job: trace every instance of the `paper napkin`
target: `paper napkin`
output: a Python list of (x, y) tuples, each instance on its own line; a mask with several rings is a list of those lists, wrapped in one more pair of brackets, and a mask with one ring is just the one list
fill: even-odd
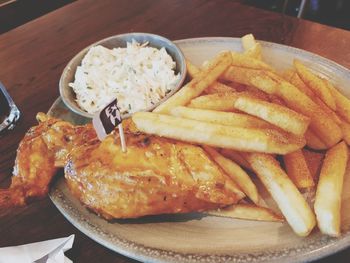
[(71, 235), (68, 237), (62, 238), (39, 242), (23, 245), (12, 247), (8, 247), (0, 248), (0, 263), (19, 263), (17, 262), (26, 263), (72, 263), (72, 261), (66, 257), (65, 258), (64, 252), (72, 248), (73, 243), (75, 235)]

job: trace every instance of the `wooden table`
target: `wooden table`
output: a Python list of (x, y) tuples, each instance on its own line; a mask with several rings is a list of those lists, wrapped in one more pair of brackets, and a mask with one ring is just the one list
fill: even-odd
[[(8, 187), (18, 144), (28, 128), (36, 123), (35, 114), (40, 111), (46, 112), (59, 95), (58, 86), (60, 75), (65, 65), (79, 50), (92, 43), (108, 36), (128, 32), (148, 32), (162, 35), (173, 40), (187, 38), (211, 36), (219, 36), (238, 37), (251, 32), (259, 39), (290, 45), (310, 51), (333, 60), (350, 69), (350, 32), (253, 8), (231, 0), (176, 0), (105, 0), (101, 1), (87, 0), (80, 0), (6, 33), (0, 36), (0, 80), (4, 83), (23, 114), (21, 120), (14, 131), (0, 138), (0, 187)], [(67, 236), (73, 233), (76, 235), (74, 246), (67, 254), (74, 262), (131, 262), (133, 261), (109, 250), (98, 244), (81, 233), (66, 220), (55, 207), (48, 197), (26, 207), (0, 211), (0, 247), (26, 243)], [(350, 257), (350, 248), (320, 261), (317, 262), (346, 262)]]

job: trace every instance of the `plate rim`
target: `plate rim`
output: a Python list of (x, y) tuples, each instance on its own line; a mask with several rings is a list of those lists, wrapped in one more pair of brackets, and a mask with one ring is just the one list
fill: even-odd
[[(290, 252), (295, 248), (283, 248), (288, 251), (282, 256), (276, 256), (271, 258), (272, 255), (281, 253), (281, 249), (270, 250), (264, 252), (242, 253), (230, 255), (224, 254), (220, 254), (216, 255), (212, 254), (193, 254), (176, 252), (150, 247), (146, 247), (142, 244), (138, 244), (132, 241), (126, 241), (133, 243), (135, 248), (130, 249), (130, 247), (117, 246), (105, 242), (107, 241), (96, 234), (96, 232), (90, 230), (78, 223), (73, 218), (72, 211), (65, 210), (64, 204), (56, 203), (60, 196), (61, 192), (55, 193), (58, 189), (53, 190), (55, 191), (50, 191), (50, 198), (54, 204), (67, 220), (80, 231), (98, 243), (116, 252), (133, 259), (149, 262), (178, 262), (180, 259), (187, 262), (198, 262), (209, 258), (218, 262), (223, 262), (228, 260), (231, 262), (278, 262), (281, 260), (284, 262), (300, 262), (319, 259), (333, 254), (350, 247), (350, 229), (343, 233), (341, 237), (337, 238), (333, 238), (322, 235), (320, 239), (316, 243), (326, 239), (328, 244), (319, 246), (316, 244), (312, 250), (306, 250), (296, 247), (295, 253)], [(291, 46), (265, 41), (258, 40), (262, 45), (280, 49), (288, 50), (296, 54), (303, 54), (310, 58), (314, 58), (317, 60), (322, 60), (325, 64), (342, 71), (342, 75), (350, 73), (349, 69), (331, 60), (311, 52)], [(240, 41), (240, 38), (232, 37), (202, 37), (198, 38), (193, 38), (181, 39), (173, 41), (176, 45), (183, 45), (198, 41), (209, 42), (225, 42)], [(139, 252), (144, 249), (153, 251), (158, 254), (158, 258), (145, 254)], [(58, 97), (49, 109), (48, 114), (50, 114), (55, 105), (59, 103), (62, 99)], [(165, 254), (171, 253), (174, 261)], [(117, 237), (121, 242), (125, 242), (121, 237)], [(192, 260), (185, 260), (189, 255)], [(174, 256), (179, 256), (179, 258)]]

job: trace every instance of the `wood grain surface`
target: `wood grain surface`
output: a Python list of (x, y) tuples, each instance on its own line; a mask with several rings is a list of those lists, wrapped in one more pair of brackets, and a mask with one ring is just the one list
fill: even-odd
[[(304, 49), (328, 58), (350, 69), (350, 32), (242, 5), (239, 1), (225, 0), (111, 0), (79, 0), (22, 26), (0, 35), (0, 78), (22, 112), (21, 120), (13, 131), (0, 137), (0, 187), (8, 187), (18, 145), (27, 129), (35, 124), (35, 114), (40, 111), (46, 112), (58, 96), (58, 82), (63, 68), (76, 53), (91, 43), (111, 35), (130, 32), (146, 32), (159, 34), (173, 40), (187, 38), (217, 36), (239, 37), (247, 33), (253, 33), (257, 39), (285, 44)], [(0, 211), (0, 247), (9, 246), (67, 236), (73, 233), (77, 236), (73, 248), (66, 254), (75, 262), (132, 262), (134, 261), (107, 249), (93, 241), (81, 233), (62, 216), (49, 199), (45, 198), (26, 207)], [(330, 262), (347, 262), (350, 257), (350, 248), (344, 251), (318, 261), (323, 263)]]

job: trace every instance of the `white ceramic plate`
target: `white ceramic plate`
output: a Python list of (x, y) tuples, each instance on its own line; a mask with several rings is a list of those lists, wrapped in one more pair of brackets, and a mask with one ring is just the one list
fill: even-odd
[[(229, 219), (197, 214), (154, 216), (131, 220), (116, 220), (112, 222), (108, 222), (85, 209), (69, 192), (63, 178), (59, 179), (53, 187), (50, 196), (55, 205), (70, 222), (88, 236), (103, 245), (126, 256), (145, 262), (301, 262), (313, 260), (338, 251), (350, 245), (350, 172), (348, 169), (345, 181), (342, 208), (342, 236), (338, 238), (331, 238), (321, 235), (317, 229), (308, 237), (302, 238), (295, 235), (286, 223), (271, 223)], [(350, 97), (350, 89), (346, 89), (350, 84), (350, 71), (335, 63), (316, 55), (297, 49), (273, 43), (261, 42), (263, 47), (263, 55), (265, 60), (273, 65), (278, 69), (285, 69), (291, 66), (293, 58), (298, 58), (312, 65), (312, 69), (333, 81), (341, 90), (345, 94)], [(198, 65), (211, 58), (220, 51), (229, 49), (239, 51), (241, 50), (240, 40), (235, 38), (199, 38), (176, 41), (177, 45), (181, 48), (187, 59)], [(84, 118), (80, 117), (67, 109), (59, 98), (48, 112), (52, 115), (79, 124), (86, 122)]]

